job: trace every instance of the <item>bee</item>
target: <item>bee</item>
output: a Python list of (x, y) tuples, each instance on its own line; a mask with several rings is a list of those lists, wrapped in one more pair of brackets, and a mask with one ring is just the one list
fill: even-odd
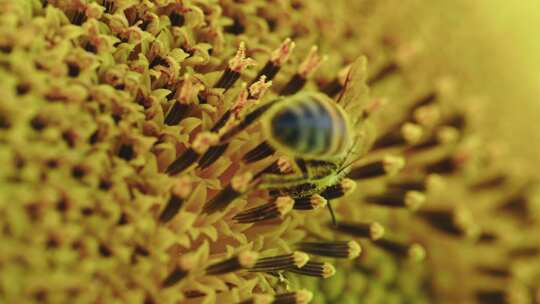
[[(312, 209), (314, 201), (329, 208), (334, 223), (336, 223), (335, 216), (328, 201), (342, 196), (354, 190), (355, 182), (346, 178), (350, 167), (357, 159), (351, 160), (352, 156), (359, 153), (359, 147), (365, 138), (357, 132), (359, 126), (367, 117), (370, 111), (366, 110), (367, 88), (365, 81), (365, 58), (359, 58), (351, 65), (341, 93), (335, 100), (322, 93), (306, 91), (278, 98), (260, 106), (247, 114), (237, 125), (221, 135), (221, 143), (225, 143), (238, 133), (258, 121), (261, 127), (265, 141), (244, 156), (244, 161), (251, 162), (261, 159), (260, 155), (267, 156), (277, 152), (288, 157), (296, 164), (297, 172), (290, 174), (285, 174), (268, 169), (264, 170), (255, 176), (254, 183), (258, 189), (267, 189), (272, 197), (286, 196), (294, 199), (294, 209)], [(262, 213), (269, 211), (268, 206), (261, 209), (250, 209), (236, 218), (247, 219), (265, 218)], [(218, 200), (235, 199), (235, 195), (218, 195), (205, 206), (206, 211), (216, 210), (215, 205), (226, 206)], [(354, 118), (349, 116), (353, 113), (359, 113)]]

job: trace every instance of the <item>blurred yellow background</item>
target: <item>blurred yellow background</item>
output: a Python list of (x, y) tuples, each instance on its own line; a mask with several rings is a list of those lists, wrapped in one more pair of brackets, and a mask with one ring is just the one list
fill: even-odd
[[(456, 73), (464, 73), (467, 80), (459, 85), (473, 94), (484, 94), (489, 98), (482, 109), (486, 112), (478, 115), (484, 127), (480, 130), (487, 138), (507, 143), (509, 149), (507, 153), (520, 159), (527, 163), (540, 163), (540, 132), (537, 125), (540, 120), (540, 1), (534, 0), (509, 1), (501, 0), (465, 0), (463, 1), (421, 1), (415, 9), (425, 8), (425, 13), (429, 14), (434, 26), (417, 25), (424, 33), (426, 40), (426, 49), (430, 49), (430, 42), (434, 50), (441, 50), (433, 55), (442, 57), (437, 62), (444, 62)], [(416, 19), (409, 15), (410, 20), (426, 20), (422, 18)], [(407, 13), (413, 14), (414, 10)], [(431, 6), (428, 10), (425, 6)]]

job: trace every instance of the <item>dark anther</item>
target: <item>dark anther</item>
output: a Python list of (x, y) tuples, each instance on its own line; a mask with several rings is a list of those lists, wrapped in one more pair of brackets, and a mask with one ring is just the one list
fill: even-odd
[(123, 159), (127, 161), (129, 161), (133, 159), (135, 155), (135, 153), (132, 145), (124, 144), (122, 144), (119, 149), (118, 152), (118, 156)]
[(182, 198), (174, 194), (172, 194), (165, 207), (161, 213), (159, 217), (159, 221), (165, 223), (171, 220), (179, 211), (182, 206), (183, 202)]
[(73, 63), (69, 62), (68, 64), (67, 62), (68, 71), (68, 75), (71, 77), (77, 77), (80, 73), (80, 67), (75, 63)]
[(177, 125), (185, 116), (190, 108), (189, 105), (177, 102), (175, 102), (167, 114), (165, 120), (165, 124), (170, 126), (175, 125)]
[(210, 147), (206, 153), (202, 156), (199, 162), (200, 167), (203, 169), (207, 168), (223, 155), (226, 150), (228, 146), (228, 144), (223, 144), (219, 145)]
[(374, 85), (374, 84), (383, 80), (393, 74), (399, 70), (399, 66), (396, 63), (392, 62), (385, 66), (374, 75), (367, 80), (367, 84), (370, 86)]
[(38, 131), (39, 131), (43, 130), (46, 126), (46, 122), (39, 116), (35, 116), (30, 122), (31, 127), (35, 130)]
[(228, 33), (238, 35), (244, 33), (245, 29), (244, 25), (236, 18), (234, 19), (233, 20), (233, 24), (228, 26), (224, 27), (224, 31)]
[(180, 27), (184, 25), (185, 21), (185, 17), (181, 14), (177, 12), (173, 12), (169, 17), (172, 26), (175, 26)]
[(199, 160), (200, 155), (191, 148), (187, 150), (180, 156), (170, 164), (166, 170), (166, 173), (170, 175), (174, 175), (180, 172), (181, 172), (193, 164), (198, 158)]
[(104, 244), (100, 244), (99, 247), (99, 253), (104, 257), (110, 257), (112, 255), (112, 251), (105, 245)]

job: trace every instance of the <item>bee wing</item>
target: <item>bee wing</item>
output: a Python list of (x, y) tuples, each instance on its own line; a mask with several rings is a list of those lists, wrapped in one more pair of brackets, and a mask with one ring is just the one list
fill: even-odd
[(344, 87), (340, 95), (337, 100), (337, 102), (342, 104), (343, 108), (350, 113), (357, 113), (361, 116), (361, 111), (367, 106), (369, 99), (368, 100), (369, 90), (366, 84), (367, 72), (367, 61), (365, 56), (359, 57), (351, 64), (345, 80)]

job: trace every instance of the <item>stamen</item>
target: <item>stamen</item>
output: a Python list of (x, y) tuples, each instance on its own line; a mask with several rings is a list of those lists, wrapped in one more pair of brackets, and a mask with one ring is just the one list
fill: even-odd
[(436, 173), (441, 175), (450, 174), (454, 173), (455, 172), (461, 167), (459, 161), (455, 159), (454, 155), (450, 155), (432, 163), (427, 165), (424, 170), (429, 173)]
[(169, 111), (166, 116), (164, 122), (167, 125), (177, 125), (185, 116), (190, 109), (190, 105), (193, 99), (193, 96), (196, 96), (204, 87), (199, 83), (195, 84), (192, 80), (192, 77), (188, 74), (186, 74), (178, 97)]
[(508, 255), (510, 257), (513, 259), (526, 258), (535, 258), (540, 255), (540, 247), (527, 245), (529, 246), (527, 246), (514, 248), (509, 250)]
[(421, 245), (416, 243), (410, 244), (405, 244), (385, 239), (374, 240), (373, 242), (376, 246), (392, 254), (396, 255), (400, 257), (404, 257), (409, 258), (416, 261), (420, 261), (424, 259), (425, 255), (425, 249)]
[(255, 272), (273, 272), (285, 270), (289, 268), (296, 267), (300, 268), (304, 266), (309, 260), (309, 256), (305, 253), (299, 251), (295, 251), (295, 252), (288, 254), (271, 257), (262, 258), (258, 259), (257, 263), (249, 270)]
[(173, 187), (171, 196), (166, 206), (163, 210), (159, 217), (159, 222), (165, 223), (171, 220), (179, 211), (184, 201), (189, 195), (192, 189), (191, 180), (189, 177), (185, 176), (181, 177)]
[(276, 99), (269, 102), (259, 107), (246, 115), (242, 121), (222, 134), (220, 139), (223, 142), (227, 141), (235, 135), (249, 126), (257, 119), (262, 115), (272, 106), (281, 99)]
[(479, 304), (505, 304), (509, 303), (507, 300), (507, 296), (505, 291), (503, 290), (479, 290), (475, 292), (475, 296), (476, 300)]
[(291, 292), (280, 294), (275, 295), (274, 302), (273, 300), (272, 304), (306, 304), (312, 301), (313, 295), (310, 291), (302, 289), (294, 292)]
[(241, 42), (238, 49), (236, 54), (233, 58), (229, 60), (229, 64), (227, 69), (223, 73), (219, 80), (218, 80), (214, 86), (216, 88), (222, 88), (226, 90), (233, 86), (235, 82), (239, 79), (241, 72), (247, 68), (247, 67), (256, 65), (256, 61), (250, 58), (246, 58), (245, 50), (246, 52), (245, 42)]
[(404, 191), (413, 191), (411, 190), (422, 192), (426, 192), (437, 189), (442, 189), (444, 186), (444, 180), (439, 175), (435, 174), (431, 174), (424, 178), (420, 178), (416, 180), (403, 180), (395, 182), (391, 182), (387, 184), (388, 188), (399, 191), (399, 190)]
[(272, 155), (276, 151), (265, 141), (263, 142), (252, 149), (245, 154), (242, 159), (245, 163), (250, 163), (258, 161), (263, 159)]
[(350, 222), (341, 222), (330, 227), (337, 231), (348, 234), (354, 236), (364, 238), (369, 238), (372, 240), (377, 240), (383, 237), (385, 231), (383, 226), (377, 222), (365, 223), (358, 222), (354, 223)]
[(353, 259), (359, 256), (361, 252), (361, 247), (357, 242), (353, 241), (346, 242), (342, 241), (338, 241), (334, 242), (303, 242), (298, 244), (298, 249), (311, 254), (328, 257)]
[(296, 267), (289, 268), (288, 271), (299, 274), (310, 276), (326, 278), (332, 277), (336, 271), (333, 265), (326, 263), (316, 262), (312, 261), (308, 261), (304, 266), (300, 268)]
[(376, 74), (367, 79), (366, 83), (370, 87), (390, 76), (393, 74), (397, 73), (399, 71), (399, 67), (396, 62), (390, 62), (379, 70)]
[(403, 168), (405, 164), (405, 160), (401, 157), (387, 155), (382, 160), (378, 160), (364, 165), (353, 169), (351, 171), (348, 175), (348, 177), (356, 180), (361, 179), (375, 178), (387, 175), (391, 176), (396, 174), (398, 172)]
[(254, 294), (252, 298), (246, 300), (239, 303), (240, 304), (270, 304), (274, 303), (274, 299), (275, 299), (274, 295), (266, 294)]
[(351, 179), (347, 178), (343, 180), (342, 179), (341, 183), (333, 186), (327, 187), (321, 194), (321, 196), (327, 200), (329, 200), (341, 197), (349, 194), (353, 192), (356, 188), (356, 183)]
[(208, 167), (212, 164), (224, 154), (228, 147), (228, 143), (224, 144), (209, 147), (208, 149), (203, 155), (199, 161), (199, 166), (202, 170)]
[(507, 268), (502, 267), (486, 266), (477, 266), (476, 269), (479, 273), (487, 275), (492, 277), (503, 278), (508, 278), (512, 276), (512, 272)]
[(413, 211), (418, 209), (425, 201), (426, 199), (425, 195), (421, 192), (417, 191), (390, 191), (380, 195), (372, 195), (364, 197), (365, 202), (376, 205), (388, 207), (405, 207)]
[(376, 150), (406, 145), (411, 144), (415, 144), (420, 139), (423, 134), (423, 131), (421, 127), (415, 124), (411, 123), (405, 123), (401, 128), (392, 130), (384, 135), (377, 139), (373, 145), (372, 150)]
[(328, 201), (323, 197), (320, 195), (316, 194), (311, 196), (298, 198), (294, 199), (294, 204), (293, 208), (296, 210), (315, 210), (321, 208), (323, 208), (327, 205)]
[(421, 98), (415, 101), (409, 111), (409, 115), (411, 118), (414, 114), (414, 112), (420, 108), (433, 105), (437, 99), (438, 96), (436, 92), (431, 92), (421, 97)]
[(253, 84), (264, 75), (266, 79), (270, 81), (276, 76), (280, 69), (283, 64), (287, 61), (295, 46), (295, 43), (288, 37), (272, 54), (269, 60), (254, 79), (252, 83)]
[(451, 210), (422, 210), (415, 213), (430, 225), (434, 228), (446, 233), (457, 236), (463, 236), (464, 232), (462, 227), (459, 226), (456, 222), (454, 212)]
[(196, 261), (194, 255), (186, 255), (181, 258), (179, 265), (176, 266), (163, 281), (161, 285), (165, 288), (171, 287), (179, 282), (188, 275), (189, 271), (194, 268)]
[(508, 176), (504, 174), (498, 174), (500, 175), (493, 176), (477, 182), (469, 186), (470, 191), (477, 191), (488, 190), (504, 186), (508, 180)]
[(208, 202), (207, 202), (203, 208), (203, 212), (210, 214), (215, 212), (221, 210), (225, 209), (233, 200), (239, 197), (243, 193), (236, 191), (230, 183)]
[(170, 164), (167, 168), (165, 172), (169, 175), (175, 175), (183, 171), (195, 163), (200, 156), (193, 148), (188, 148), (185, 152)]
[(280, 92), (280, 95), (285, 96), (294, 94), (304, 87), (307, 80), (315, 71), (319, 67), (322, 62), (326, 60), (326, 56), (320, 57), (318, 54), (318, 50), (317, 46), (313, 46), (308, 54), (306, 58), (301, 64), (298, 71), (284, 87)]
[(266, 220), (278, 218), (282, 218), (286, 214), (292, 210), (294, 202), (290, 197), (279, 197), (273, 202), (249, 209), (242, 212), (234, 216), (233, 219), (240, 223), (253, 223)]
[(505, 199), (501, 205), (497, 208), (498, 210), (512, 215), (519, 218), (525, 218), (529, 217), (529, 213), (528, 200), (525, 193), (519, 192)]
[(244, 251), (233, 257), (224, 261), (211, 265), (206, 268), (206, 273), (212, 275), (216, 275), (228, 273), (236, 271), (243, 269), (248, 269), (252, 267), (256, 264), (258, 257), (258, 253), (251, 251)]

